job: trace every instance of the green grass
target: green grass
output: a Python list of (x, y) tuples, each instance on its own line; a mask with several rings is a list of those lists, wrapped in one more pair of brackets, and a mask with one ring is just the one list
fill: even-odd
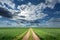
[(51, 29), (49, 28), (41, 28), (43, 29), (39, 28), (34, 28), (34, 30), (38, 36), (39, 36), (41, 40), (60, 40), (60, 29), (56, 28), (58, 29), (54, 28), (56, 29), (52, 28)]
[(30, 30), (30, 36), (28, 40), (33, 40), (32, 32)]
[(0, 28), (0, 40), (14, 40), (12, 39), (17, 38), (15, 37), (19, 35), (20, 36), (21, 35), (22, 37), (25, 31), (26, 33), (27, 29), (28, 28)]
[[(21, 40), (23, 37), (25, 35), (29, 28), (0, 28), (0, 40), (13, 40), (13, 39)], [(35, 31), (35, 33), (40, 37), (41, 40), (60, 40), (60, 29), (57, 28), (54, 29), (54, 28), (33, 28), (34, 31)], [(33, 39), (31, 39), (32, 38), (32, 35), (30, 35), (30, 37), (29, 40), (33, 40)], [(30, 33), (30, 34), (32, 34)]]

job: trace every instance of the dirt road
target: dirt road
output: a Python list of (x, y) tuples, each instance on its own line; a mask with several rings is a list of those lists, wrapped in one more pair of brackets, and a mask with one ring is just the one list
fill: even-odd
[(32, 34), (32, 36), (33, 40), (41, 40), (39, 38), (35, 33), (31, 27), (29, 30), (23, 38), (22, 40), (29, 40), (30, 34), (31, 32)]
[(30, 29), (29, 29), (25, 36), (24, 36), (22, 40), (28, 40), (30, 35)]

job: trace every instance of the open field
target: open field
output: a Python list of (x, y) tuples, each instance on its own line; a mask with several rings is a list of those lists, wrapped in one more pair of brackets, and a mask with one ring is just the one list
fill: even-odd
[[(60, 29), (58, 28), (0, 28), (0, 40), (23, 40), (21, 39), (25, 40), (23, 39), (32, 40), (37, 40), (39, 37), (40, 39), (41, 40), (60, 40)], [(37, 36), (37, 39), (34, 39), (36, 38)], [(26, 37), (25, 38), (25, 36), (26, 36)]]
[(25, 34), (28, 29), (26, 28), (0, 28), (0, 40), (9, 40), (18, 39), (15, 37), (20, 36), (19, 40), (20, 39), (21, 39), (24, 34), (25, 36)]
[(35, 28), (34, 30), (36, 34), (40, 37), (41, 40), (60, 40), (60, 29), (58, 28), (41, 28), (43, 29), (39, 28)]

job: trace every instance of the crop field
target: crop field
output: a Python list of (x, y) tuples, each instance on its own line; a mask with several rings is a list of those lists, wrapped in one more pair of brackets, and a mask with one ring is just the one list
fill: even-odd
[(56, 28), (41, 28), (43, 29), (39, 28), (35, 28), (34, 30), (37, 35), (38, 35), (41, 40), (60, 40), (60, 29)]
[(0, 40), (11, 40), (16, 39), (16, 36), (20, 36), (19, 40), (20, 39), (21, 39), (26, 32), (27, 30), (27, 28), (0, 28)]

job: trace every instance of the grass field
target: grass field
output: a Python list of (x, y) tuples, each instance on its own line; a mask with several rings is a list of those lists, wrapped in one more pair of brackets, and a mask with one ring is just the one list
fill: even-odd
[(27, 29), (28, 28), (0, 28), (0, 40), (14, 40), (12, 39), (17, 38), (15, 37), (20, 35), (21, 38), (24, 34), (25, 31), (26, 33)]
[[(14, 39), (18, 40), (22, 40), (22, 39), (28, 30), (30, 28), (0, 28), (0, 40), (14, 40)], [(38, 36), (41, 40), (60, 40), (60, 29), (56, 28), (32, 28), (34, 31)], [(32, 37), (31, 34), (29, 39), (33, 38)]]
[(39, 28), (34, 28), (35, 33), (39, 36), (41, 40), (60, 40), (60, 29), (54, 28), (56, 29), (52, 28), (41, 28), (43, 29)]

